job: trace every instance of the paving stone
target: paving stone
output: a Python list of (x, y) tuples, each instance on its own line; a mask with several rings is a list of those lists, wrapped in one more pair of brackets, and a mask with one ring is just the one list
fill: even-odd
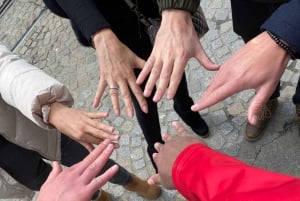
[[(87, 48), (80, 45), (77, 41), (70, 24), (69, 20), (57, 17), (46, 9), (42, 0), (14, 0), (10, 7), (0, 15), (0, 40), (17, 54), (42, 69), (47, 73), (62, 82), (70, 89), (75, 101), (74, 107), (80, 108), (91, 111), (104, 111), (110, 113), (109, 117), (105, 119), (104, 123), (110, 124), (116, 127), (116, 133), (121, 134), (120, 147), (112, 154), (111, 158), (130, 171), (145, 179), (155, 173), (148, 155), (146, 142), (136, 118), (131, 119), (126, 114), (124, 103), (120, 98), (121, 116), (115, 116), (109, 94), (105, 91), (99, 107), (93, 109), (92, 104), (100, 77), (97, 57), (93, 48)], [(236, 94), (225, 100), (200, 112), (209, 125), (211, 135), (205, 141), (210, 147), (226, 153), (250, 164), (268, 169), (293, 175), (300, 176), (300, 141), (297, 124), (295, 120), (295, 107), (291, 100), (299, 77), (300, 62), (290, 61), (281, 79), (281, 94), (278, 107), (269, 124), (264, 131), (262, 138), (255, 142), (249, 142), (244, 139), (245, 125), (247, 121), (247, 115), (248, 107), (255, 94), (253, 89)], [(221, 64), (239, 48), (244, 45), (241, 37), (235, 34), (232, 29), (230, 1), (216, 0), (202, 0), (201, 3), (210, 29), (204, 37), (200, 40), (205, 51), (210, 58), (217, 63)], [(187, 63), (186, 74), (190, 95), (195, 102), (199, 100), (215, 73), (205, 70), (196, 59), (192, 59)], [(38, 195), (19, 184), (0, 170), (0, 200), (19, 201), (35, 200)], [(173, 109), (173, 102), (164, 99), (158, 103), (161, 131), (176, 134), (170, 123), (174, 120), (182, 121)], [(114, 201), (141, 200), (146, 200), (136, 194), (125, 190), (120, 186), (108, 183), (103, 188), (111, 193)], [(163, 188), (162, 195), (157, 201), (181, 201), (186, 200), (176, 191), (170, 191)], [(0, 0), (0, 6), (4, 4), (4, 0)]]

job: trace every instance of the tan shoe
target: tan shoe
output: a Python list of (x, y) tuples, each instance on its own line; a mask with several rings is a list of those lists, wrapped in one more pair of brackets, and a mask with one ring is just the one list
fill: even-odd
[(161, 193), (161, 189), (159, 186), (155, 185), (150, 185), (146, 182), (148, 181), (143, 180), (132, 174), (131, 175), (131, 179), (132, 179), (130, 183), (123, 186), (126, 190), (130, 191), (135, 192), (141, 196), (142, 196), (148, 199), (155, 199), (159, 197)]
[(112, 200), (109, 193), (101, 189), (101, 193), (98, 198), (93, 201), (112, 201)]
[(258, 120), (256, 125), (252, 125), (248, 122), (247, 121), (245, 137), (248, 141), (255, 141), (259, 139), (262, 135), (262, 133), (264, 129), (267, 125), (272, 116), (277, 108), (278, 102), (277, 98), (272, 98), (274, 99), (269, 100), (263, 107), (260, 114), (259, 115)]

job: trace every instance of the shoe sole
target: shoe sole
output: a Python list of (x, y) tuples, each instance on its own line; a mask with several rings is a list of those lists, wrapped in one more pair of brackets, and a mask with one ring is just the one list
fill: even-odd
[(254, 142), (262, 138), (263, 134), (262, 132), (261, 134), (254, 138), (250, 137), (249, 137), (246, 135), (244, 135), (244, 137), (247, 141), (252, 142)]
[(202, 138), (208, 138), (210, 136), (210, 132), (208, 130), (208, 132), (204, 134), (200, 134), (202, 135), (196, 133), (196, 132), (193, 131), (193, 133), (197, 136), (198, 136)]

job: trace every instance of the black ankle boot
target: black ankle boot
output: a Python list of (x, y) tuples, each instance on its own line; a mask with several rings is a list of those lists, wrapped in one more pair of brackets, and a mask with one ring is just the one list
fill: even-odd
[(177, 113), (186, 124), (191, 127), (192, 130), (198, 135), (204, 138), (208, 137), (209, 135), (209, 130), (208, 126), (204, 120), (203, 120), (198, 112), (194, 112), (191, 110), (190, 109), (186, 110), (182, 110), (178, 104), (174, 103), (174, 108)]

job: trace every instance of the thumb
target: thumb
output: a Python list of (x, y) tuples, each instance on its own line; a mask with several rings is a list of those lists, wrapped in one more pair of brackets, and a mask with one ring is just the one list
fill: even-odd
[(89, 152), (92, 152), (95, 148), (92, 143), (80, 142), (80, 144), (86, 148)]
[(198, 50), (197, 51), (196, 59), (197, 59), (202, 66), (208, 70), (215, 71), (219, 69), (220, 67), (220, 65), (214, 63), (207, 55), (203, 49), (201, 45), (200, 45)]
[(135, 64), (137, 66), (134, 66), (140, 69), (144, 69), (142, 68), (144, 67), (146, 62), (144, 62), (146, 61), (140, 58), (141, 57), (136, 57)]
[(173, 121), (172, 124), (172, 125), (175, 129), (178, 135), (181, 136), (187, 136), (189, 135), (187, 130), (182, 124), (177, 121)]
[(160, 174), (154, 174), (156, 175), (152, 175), (147, 181), (148, 184), (151, 185), (156, 185), (154, 184), (160, 185), (161, 183), (161, 179), (159, 175)]
[(60, 164), (58, 163), (60, 162), (54, 161), (52, 164), (52, 170), (49, 175), (47, 180), (50, 179), (54, 178), (58, 175), (59, 175), (60, 172), (62, 172), (62, 168)]
[(259, 115), (262, 109), (270, 96), (269, 92), (263, 92), (263, 90), (260, 90), (254, 97), (248, 109), (248, 120), (250, 124), (255, 125), (256, 125), (259, 117)]
[(139, 58), (137, 60), (138, 65), (137, 63), (138, 68), (142, 69), (142, 70), (139, 74), (136, 81), (137, 84), (142, 84), (148, 75), (149, 74), (150, 74), (152, 68), (154, 63), (154, 61), (151, 56), (150, 59), (149, 57), (146, 63), (144, 60), (143, 60)]

